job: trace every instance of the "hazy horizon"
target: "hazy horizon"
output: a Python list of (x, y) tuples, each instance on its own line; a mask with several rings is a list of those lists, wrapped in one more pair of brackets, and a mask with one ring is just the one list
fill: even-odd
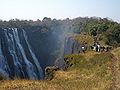
[(45, 17), (49, 17), (53, 19), (55, 18), (58, 19), (64, 19), (69, 18), (71, 19), (79, 17), (98, 17), (105, 18), (107, 17), (113, 20), (114, 21), (120, 22), (120, 14), (119, 10), (120, 6), (120, 0), (98, 0), (100, 1), (92, 0), (73, 0), (75, 1), (69, 0), (59, 0), (61, 1), (55, 0), (8, 0), (0, 0), (0, 19), (5, 20), (16, 19), (31, 20), (35, 20), (39, 19), (41, 20)]

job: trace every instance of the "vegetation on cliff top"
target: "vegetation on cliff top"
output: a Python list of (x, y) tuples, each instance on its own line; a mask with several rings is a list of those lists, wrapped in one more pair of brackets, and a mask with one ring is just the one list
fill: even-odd
[[(114, 79), (118, 76), (114, 77), (113, 69), (114, 70), (113, 66), (114, 58), (116, 58), (117, 62), (116, 62), (118, 67), (119, 66), (118, 70), (120, 70), (120, 59), (119, 55), (120, 51), (120, 48), (118, 48), (108, 52), (97, 53), (99, 52), (90, 51), (85, 53), (75, 54), (65, 56), (65, 67), (68, 71), (57, 71), (54, 73), (54, 77), (51, 81), (39, 80), (23, 80), (19, 79), (11, 80), (4, 80), (0, 81), (0, 90), (13, 89), (30, 90), (28, 89), (45, 90), (83, 90), (81, 89), (90, 90), (107, 90), (113, 88), (115, 81)], [(41, 33), (41, 37), (43, 34), (43, 39), (45, 39), (47, 35), (57, 33), (54, 37), (58, 35), (63, 34), (64, 30), (68, 30), (68, 32), (71, 32), (76, 33), (75, 38), (78, 42), (86, 43), (86, 45), (90, 45), (94, 41), (93, 40), (92, 36), (96, 36), (99, 37), (101, 43), (105, 45), (115, 46), (116, 47), (120, 46), (120, 24), (117, 23), (112, 21), (105, 18), (104, 19), (98, 18), (89, 18), (85, 17), (87, 18), (77, 18), (72, 20), (68, 19), (64, 20), (52, 20), (49, 18), (44, 18), (43, 21), (37, 20), (39, 21), (29, 21), (11, 20), (7, 22), (5, 21), (0, 21), (0, 27), (3, 28), (16, 27), (21, 28), (25, 28), (29, 29), (26, 27), (31, 26), (28, 28), (39, 27), (38, 31), (42, 32)], [(55, 49), (59, 47), (59, 46), (53, 49), (57, 50)], [(36, 32), (35, 37), (37, 34)], [(50, 73), (51, 75), (51, 70)]]
[(120, 24), (111, 20), (107, 19), (108, 18), (91, 17), (92, 18), (84, 17), (79, 17), (74, 19), (70, 19), (68, 18), (64, 20), (58, 20), (45, 17), (42, 21), (38, 19), (37, 21), (28, 20), (24, 20), (14, 19), (7, 21), (2, 21), (1, 19), (0, 24), (0, 28), (28, 28), (26, 29), (33, 27), (38, 27), (42, 28), (38, 30), (42, 31), (40, 32), (46, 35), (47, 34), (51, 34), (51, 32), (57, 33), (57, 35), (60, 34), (72, 32), (74, 33), (81, 34), (81, 33), (83, 34), (92, 35), (96, 36), (101, 34), (102, 35), (101, 39), (105, 41), (105, 45), (106, 44), (117, 47), (118, 46), (120, 46)]

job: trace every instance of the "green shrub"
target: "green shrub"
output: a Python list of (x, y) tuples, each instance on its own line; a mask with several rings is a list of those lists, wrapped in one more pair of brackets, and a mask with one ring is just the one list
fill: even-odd
[(48, 80), (52, 80), (54, 76), (54, 72), (58, 70), (59, 70), (59, 68), (55, 66), (49, 66), (45, 68), (45, 79)]
[(6, 80), (7, 79), (1, 72), (0, 75), (0, 80)]

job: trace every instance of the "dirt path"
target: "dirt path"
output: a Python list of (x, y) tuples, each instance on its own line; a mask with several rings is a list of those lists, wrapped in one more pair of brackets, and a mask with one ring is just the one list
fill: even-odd
[(114, 54), (113, 52), (113, 54), (114, 56), (112, 60), (112, 65), (111, 69), (112, 67), (113, 80), (112, 86), (110, 90), (120, 90), (120, 71), (118, 70), (119, 68), (119, 62), (117, 58)]

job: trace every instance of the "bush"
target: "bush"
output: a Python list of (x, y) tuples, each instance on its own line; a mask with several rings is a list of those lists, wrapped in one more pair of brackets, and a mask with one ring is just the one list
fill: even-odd
[(52, 80), (54, 76), (54, 72), (58, 70), (59, 70), (59, 68), (55, 66), (49, 66), (45, 68), (45, 79), (48, 80)]
[(6, 80), (7, 79), (1, 72), (0, 75), (0, 80)]

